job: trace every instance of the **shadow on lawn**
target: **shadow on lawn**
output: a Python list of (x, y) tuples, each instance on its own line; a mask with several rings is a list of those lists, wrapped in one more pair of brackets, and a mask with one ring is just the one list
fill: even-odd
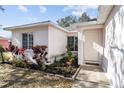
[(23, 74), (19, 76), (16, 74), (19, 74), (20, 71), (20, 69), (16, 69), (10, 73), (11, 78), (9, 79), (11, 80), (6, 80), (7, 83), (8, 81), (8, 83), (0, 87), (3, 88), (4, 88), (14, 85), (15, 83), (22, 82), (21, 79), (24, 79), (26, 75), (30, 74), (29, 73), (27, 69), (27, 71), (23, 71), (23, 73), (20, 73), (21, 74)]
[(8, 77), (10, 78), (5, 80), (5, 84), (1, 86), (0, 87), (3, 88), (11, 87), (16, 88), (21, 88), (28, 87), (26, 88), (31, 87), (29, 88), (36, 87), (34, 88), (43, 87), (71, 87), (71, 85), (72, 81), (61, 79), (57, 77), (53, 76), (45, 75), (41, 72), (42, 73), (28, 69), (17, 68), (15, 69), (11, 72), (10, 71)]

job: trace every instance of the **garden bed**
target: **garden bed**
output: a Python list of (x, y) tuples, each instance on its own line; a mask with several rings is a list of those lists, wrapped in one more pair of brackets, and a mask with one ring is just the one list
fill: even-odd
[[(53, 74), (51, 75), (62, 77), (62, 78), (74, 80), (76, 76), (80, 69), (80, 68), (78, 64), (78, 56), (73, 56), (72, 52), (68, 49), (66, 53), (59, 56), (55, 56), (55, 59), (53, 63), (48, 65), (49, 64), (45, 64), (48, 63), (48, 60), (46, 56), (47, 54), (46, 48), (48, 47), (44, 46), (38, 46), (40, 45), (33, 47), (34, 56), (31, 58), (30, 59), (35, 61), (36, 63), (29, 62), (28, 57), (25, 55), (24, 51), (26, 50), (21, 48), (20, 49), (16, 48), (14, 45), (12, 48), (12, 54), (10, 51), (10, 53), (7, 57), (4, 51), (2, 54), (3, 54), (2, 61), (3, 59), (3, 63), (7, 63), (7, 62), (4, 61), (8, 61), (8, 65), (9, 64), (11, 64), (15, 67), (19, 67), (23, 68), (36, 70), (41, 71), (47, 74)], [(61, 59), (57, 60), (57, 58), (58, 57)], [(14, 46), (15, 48), (14, 50)], [(10, 59), (9, 57), (10, 55)]]
[(66, 79), (73, 80), (75, 80), (77, 75), (80, 70), (81, 66), (77, 67), (79, 68), (72, 68), (74, 69), (73, 73), (63, 71), (62, 69), (61, 71), (61, 67), (59, 68), (49, 68), (44, 71), (45, 74), (52, 75)]
[[(79, 68), (75, 68), (69, 67), (71, 68), (67, 67), (53, 67), (49, 66), (44, 69), (43, 68), (39, 68), (39, 66), (37, 65), (32, 64), (31, 66), (30, 64), (30, 68), (25, 67), (27, 68), (25, 68), (20, 66), (12, 66), (16, 68), (21, 68), (29, 70), (41, 72), (45, 74), (46, 75), (50, 75), (59, 77), (64, 79), (75, 80), (75, 79), (77, 75), (80, 70), (81, 66), (77, 67)], [(14, 65), (12, 63), (8, 62), (5, 62), (3, 63), (0, 64)], [(65, 71), (68, 69), (69, 69), (69, 71)]]
[(4, 62), (0, 64), (5, 64), (12, 65), (14, 67), (27, 69), (31, 70), (35, 70), (43, 72), (44, 74), (57, 76), (65, 79), (75, 80), (76, 77), (78, 72), (79, 72), (80, 68), (80, 66), (75, 67), (73, 66), (62, 66), (61, 62), (56, 62), (50, 65), (43, 65), (45, 64), (38, 66), (40, 65), (31, 64), (27, 66), (24, 64), (23, 60), (16, 60), (18, 61), (10, 62)]

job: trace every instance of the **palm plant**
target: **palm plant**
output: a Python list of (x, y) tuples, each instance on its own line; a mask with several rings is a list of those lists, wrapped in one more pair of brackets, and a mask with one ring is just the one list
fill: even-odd
[(71, 65), (73, 60), (74, 60), (73, 55), (70, 48), (67, 48), (66, 56), (67, 60), (66, 64), (67, 63), (69, 65)]
[(4, 49), (0, 44), (0, 51), (2, 62), (4, 62), (3, 51), (4, 53)]

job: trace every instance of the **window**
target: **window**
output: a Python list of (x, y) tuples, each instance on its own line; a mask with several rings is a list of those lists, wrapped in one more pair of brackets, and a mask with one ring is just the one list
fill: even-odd
[(69, 36), (68, 39), (68, 46), (71, 50), (72, 51), (78, 51), (78, 38), (75, 36)]
[(23, 48), (28, 49), (32, 49), (33, 45), (33, 33), (23, 33), (22, 36), (22, 44)]

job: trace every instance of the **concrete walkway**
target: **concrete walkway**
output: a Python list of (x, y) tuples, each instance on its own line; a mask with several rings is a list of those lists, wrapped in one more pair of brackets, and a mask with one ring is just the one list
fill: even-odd
[(83, 65), (80, 71), (77, 76), (75, 81), (74, 82), (73, 86), (71, 87), (76, 88), (105, 88), (109, 87), (109, 84), (104, 72), (101, 70), (99, 66), (95, 65)]

